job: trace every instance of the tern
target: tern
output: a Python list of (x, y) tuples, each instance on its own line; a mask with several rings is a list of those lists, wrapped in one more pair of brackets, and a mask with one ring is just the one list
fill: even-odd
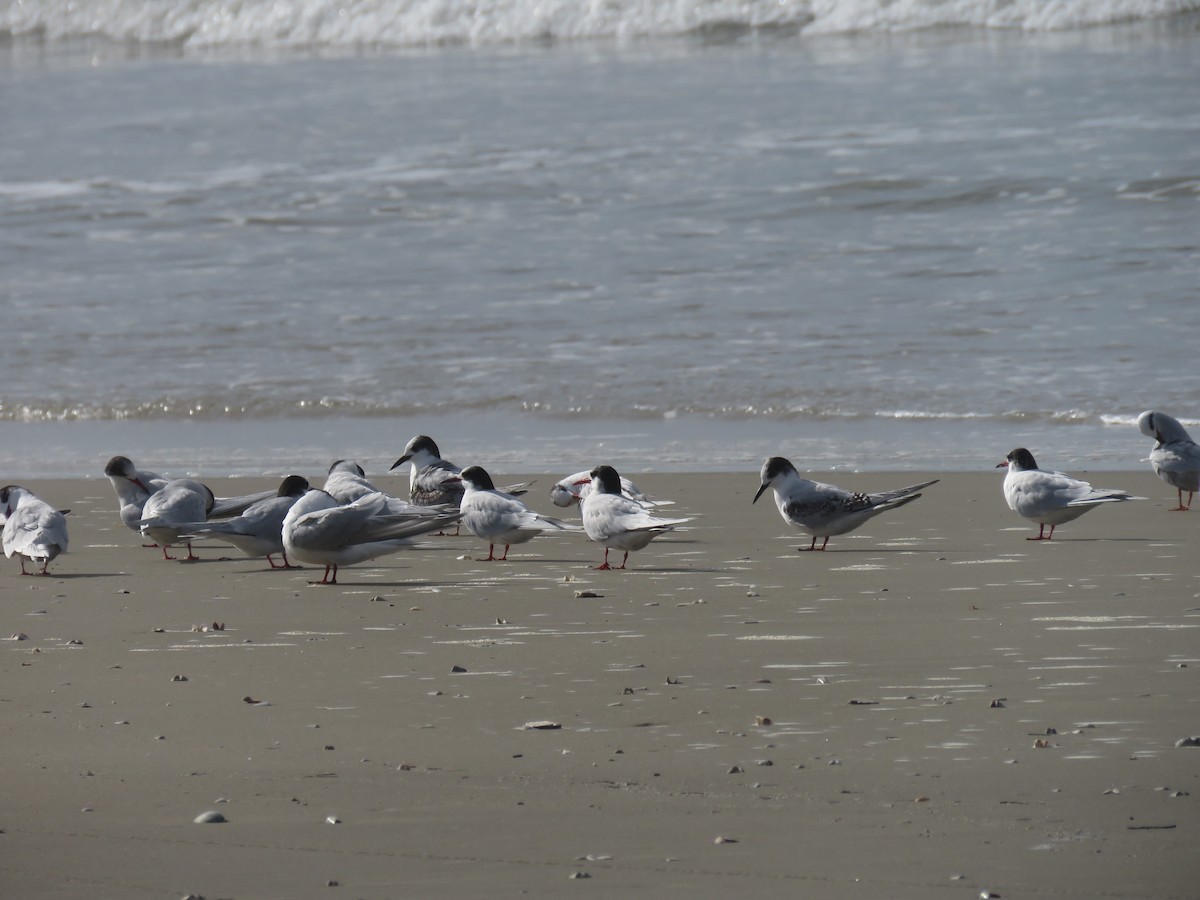
[[(489, 556), (484, 561), (505, 560), (510, 546), (528, 541), (545, 531), (570, 531), (578, 528), (533, 511), (515, 496), (495, 488), (492, 478), (483, 468), (474, 465), (466, 468), (458, 475), (465, 489), (460, 505), (463, 526), (474, 535), (489, 542)], [(498, 558), (494, 554), (494, 546), (499, 543), (504, 543), (504, 554)]]
[(8, 485), (0, 488), (0, 513), (3, 517), (2, 545), (6, 557), (19, 556), (22, 575), (32, 574), (25, 571), (25, 560), (42, 563), (41, 575), (48, 575), (48, 564), (68, 548), (68, 538), (65, 513), (51, 506), (26, 489), (16, 485)]
[(104, 473), (109, 479), (117, 496), (121, 520), (127, 527), (136, 532), (140, 532), (140, 522), (144, 505), (149, 496), (159, 490), (169, 480), (153, 472), (139, 471), (128, 457), (118, 455), (111, 458), (105, 466)]
[[(293, 568), (288, 559), (282, 537), (283, 522), (288, 512), (298, 499), (311, 490), (308, 480), (298, 475), (289, 475), (281, 482), (276, 495), (252, 504), (239, 516), (220, 522), (197, 522), (180, 526), (181, 533), (188, 538), (216, 537), (232, 545), (249, 557), (265, 557), (271, 568)], [(281, 554), (283, 562), (278, 565), (272, 558), (272, 554)]]
[(409, 441), (400, 457), (390, 468), (394, 470), (406, 462), (410, 462), (410, 501), (416, 504), (425, 505), (447, 504), (459, 507), (464, 491), (464, 486), (459, 476), (461, 469), (453, 463), (441, 458), (439, 448), (432, 438), (425, 435), (417, 435)]
[[(361, 466), (351, 460), (340, 459), (332, 463), (328, 471), (323, 489), (341, 504), (349, 504), (369, 494), (381, 493), (380, 489), (367, 478)], [(399, 501), (406, 508), (409, 504), (403, 501)]]
[[(1086, 482), (1075, 479), (1063, 473), (1040, 470), (1030, 450), (1016, 447), (996, 468), (1008, 468), (1003, 483), (1004, 497), (1010, 509), (1039, 524), (1039, 534), (1026, 540), (1051, 540), (1055, 529), (1059, 525), (1073, 520), (1099, 505), (1133, 499), (1126, 491), (1111, 489), (1096, 489)], [(1045, 530), (1048, 524), (1050, 528), (1048, 535)]]
[[(599, 465), (588, 473), (591, 489), (584, 496), (580, 505), (584, 531), (590, 539), (605, 546), (604, 561), (594, 568), (600, 570), (625, 569), (630, 551), (642, 550), (656, 537), (692, 520), (688, 518), (663, 519), (652, 516), (641, 503), (623, 494), (623, 481), (614, 468), (607, 465)], [(620, 566), (610, 566), (608, 559), (610, 550), (624, 550), (624, 556)]]
[[(1146, 411), (1139, 416), (1137, 422), (1140, 431), (1158, 442), (1148, 458), (1153, 470), (1166, 483), (1178, 489), (1178, 505), (1173, 511), (1189, 511), (1194, 494), (1200, 489), (1200, 446), (1195, 443), (1181, 423), (1170, 415), (1155, 411)], [(1184, 504), (1182, 495), (1185, 490), (1189, 493), (1187, 504)]]
[(292, 559), (325, 566), (324, 577), (317, 584), (336, 584), (338, 568), (376, 558), (412, 545), (414, 537), (441, 528), (457, 519), (460, 514), (412, 506), (402, 513), (390, 512), (388, 495), (378, 492), (365, 495), (349, 504), (342, 504), (324, 490), (311, 490), (294, 503), (283, 520), (282, 535), (285, 551)]
[[(558, 507), (565, 508), (577, 503), (581, 503), (593, 490), (593, 472), (585, 470), (567, 476), (555, 483), (551, 489), (551, 501)], [(653, 501), (632, 482), (627, 478), (619, 476), (620, 494), (644, 507), (664, 505), (660, 502)]]
[[(849, 491), (833, 485), (820, 483), (801, 477), (791, 462), (783, 457), (771, 457), (764, 462), (760, 475), (761, 484), (752, 501), (756, 501), (769, 488), (773, 488), (779, 513), (787, 523), (812, 535), (811, 546), (800, 550), (825, 550), (830, 537), (853, 531), (878, 514), (900, 507), (921, 497), (919, 491), (936, 483), (937, 479), (898, 489), (869, 494)], [(822, 547), (816, 548), (817, 537), (823, 538)]]
[(215, 505), (215, 496), (207, 486), (196, 480), (184, 478), (169, 481), (145, 500), (139, 525), (141, 533), (161, 547), (164, 559), (175, 559), (168, 552), (169, 547), (182, 541), (186, 543), (189, 561), (199, 559), (193, 553), (190, 539), (185, 536), (194, 523), (207, 521)]

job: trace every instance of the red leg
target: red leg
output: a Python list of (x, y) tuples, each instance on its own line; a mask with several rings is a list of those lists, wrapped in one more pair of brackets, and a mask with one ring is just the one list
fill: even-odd
[(310, 584), (330, 584), (337, 585), (336, 577), (338, 568), (336, 564), (326, 563), (325, 570), (323, 578), (319, 581), (309, 581)]
[(166, 560), (171, 560), (176, 559), (168, 553), (168, 545), (163, 544), (161, 548), (163, 553), (163, 558)]
[(1051, 525), (1049, 534), (1045, 534), (1045, 525), (1040, 523), (1039, 526), (1039, 536), (1027, 538), (1027, 540), (1034, 541), (1051, 540), (1056, 526)]
[(608, 561), (609, 550), (606, 546), (605, 550), (604, 559), (601, 565), (594, 567), (597, 570), (609, 570), (612, 568)]
[(272, 569), (292, 569), (303, 568), (291, 564), (287, 556), (286, 551), (281, 551), (282, 563), (280, 564), (275, 563), (271, 558), (271, 554), (266, 554), (266, 559)]

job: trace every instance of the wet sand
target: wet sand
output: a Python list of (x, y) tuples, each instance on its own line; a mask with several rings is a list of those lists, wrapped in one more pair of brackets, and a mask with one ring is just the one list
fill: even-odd
[[(827, 553), (796, 553), (809, 540), (784, 526), (768, 496), (751, 506), (757, 474), (635, 476), (673, 515), (700, 514), (691, 529), (654, 542), (623, 572), (593, 572), (602, 552), (579, 535), (544, 537), (514, 548), (507, 563), (475, 562), (488, 548), (470, 536), (429, 538), (422, 548), (342, 570), (338, 587), (308, 585), (320, 571), (277, 571), (216, 544), (197, 547), (202, 562), (168, 562), (120, 525), (106, 480), (26, 482), (44, 500), (70, 509), (71, 549), (44, 578), (19, 577), (16, 560), (0, 560), (1, 637), (0, 684), (5, 754), (0, 815), (0, 894), (28, 898), (653, 897), (1000, 898), (1195, 898), (1200, 890), (1200, 750), (1175, 744), (1200, 732), (1200, 511), (1169, 513), (1175, 493), (1149, 472), (1102, 472), (1090, 480), (1150, 498), (1096, 510), (1058, 530), (1053, 543), (1026, 542), (1037, 530), (1005, 507), (998, 473), (948, 474), (920, 500), (830, 542)], [(917, 472), (831, 476), (847, 488), (882, 489), (925, 480)], [(210, 481), (230, 495), (273, 486), (264, 479)], [(561, 473), (537, 479), (532, 505), (554, 514), (546, 492)], [(205, 811), (220, 811), (224, 824), (194, 824)]]

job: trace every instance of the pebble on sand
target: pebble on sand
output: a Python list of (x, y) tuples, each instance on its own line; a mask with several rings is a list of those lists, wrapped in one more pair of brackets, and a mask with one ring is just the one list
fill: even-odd
[(228, 821), (222, 813), (214, 810), (210, 810), (200, 814), (194, 818), (193, 822), (197, 824), (208, 824), (225, 823)]

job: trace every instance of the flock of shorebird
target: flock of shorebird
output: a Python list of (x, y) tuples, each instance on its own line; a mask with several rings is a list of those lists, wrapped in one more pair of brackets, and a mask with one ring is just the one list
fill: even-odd
[[(122, 523), (159, 546), (168, 560), (170, 547), (184, 545), (191, 560), (193, 539), (211, 538), (226, 542), (250, 557), (264, 557), (272, 568), (293, 568), (292, 560), (326, 567), (319, 584), (336, 584), (339, 567), (373, 559), (411, 545), (417, 536), (460, 527), (490, 544), (486, 561), (507, 559), (508, 549), (545, 532), (581, 531), (606, 549), (598, 569), (624, 569), (630, 552), (644, 549), (655, 537), (692, 521), (692, 517), (666, 518), (654, 514), (659, 505), (607, 464), (570, 475), (554, 484), (550, 498), (557, 507), (579, 506), (580, 526), (536, 512), (522, 500), (527, 484), (497, 488), (488, 472), (476, 464), (462, 469), (442, 458), (435, 442), (423, 434), (412, 439), (391, 469), (410, 463), (409, 498), (403, 499), (378, 490), (356, 463), (340, 459), (330, 467), (322, 489), (313, 488), (304, 477), (289, 474), (275, 491), (220, 499), (204, 484), (191, 478), (170, 479), (138, 469), (127, 456), (114, 456), (104, 468), (118, 498)], [(803, 478), (788, 459), (773, 456), (763, 464), (755, 502), (770, 487), (783, 520), (812, 536), (811, 545), (800, 550), (825, 550), (830, 537), (851, 532), (875, 516), (914, 501), (936, 480), (878, 493), (858, 493)], [(1051, 540), (1055, 528), (1100, 505), (1136, 499), (1123, 490), (1098, 489), (1062, 473), (1041, 470), (1028, 449), (1016, 448), (998, 467), (1008, 467), (1002, 489), (1009, 508), (1040, 526), (1038, 534), (1028, 540)], [(20, 560), (22, 574), (48, 574), (48, 564), (68, 548), (66, 511), (58, 510), (18, 485), (0, 487), (3, 552)], [(1187, 510), (1200, 486), (1200, 449), (1177, 420), (1162, 412), (1146, 411), (1136, 421), (1141, 432), (1157, 441), (1148, 461), (1158, 476), (1178, 491), (1178, 510)], [(625, 553), (619, 566), (608, 562), (612, 549)], [(26, 561), (42, 564), (39, 572), (26, 572)]]

